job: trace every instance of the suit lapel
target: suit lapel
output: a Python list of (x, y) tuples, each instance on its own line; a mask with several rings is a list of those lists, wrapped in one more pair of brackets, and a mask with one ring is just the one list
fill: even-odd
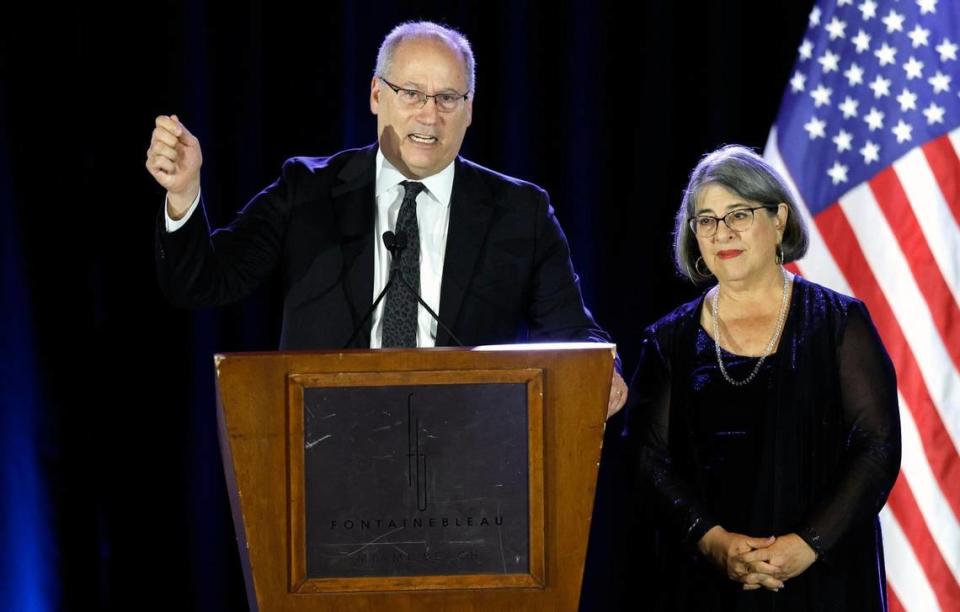
[[(344, 289), (355, 327), (359, 324), (372, 302), (374, 266), (374, 249), (373, 234), (375, 206), (375, 174), (376, 144), (362, 150), (347, 163), (337, 176), (341, 182), (331, 190), (332, 201), (342, 241), (343, 265), (342, 275)], [(369, 318), (351, 347), (369, 348), (371, 326)]]
[[(475, 169), (458, 156), (456, 163), (447, 240), (444, 258), (439, 315), (442, 321), (450, 327), (454, 328), (466, 292), (473, 277), (473, 272), (494, 210), (489, 190)], [(448, 334), (440, 328), (437, 333), (436, 346), (446, 346), (451, 340)]]

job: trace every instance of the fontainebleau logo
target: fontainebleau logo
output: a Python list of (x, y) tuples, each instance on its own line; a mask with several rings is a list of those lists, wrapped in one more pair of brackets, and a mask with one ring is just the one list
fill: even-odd
[(414, 393), (409, 393), (407, 397), (407, 466), (408, 488), (416, 487), (417, 510), (425, 511), (428, 503), (427, 480), (427, 455), (422, 450), (420, 443), (420, 419), (413, 414), (413, 403)]
[[(330, 519), (328, 524), (331, 530), (340, 529), (347, 531), (358, 529), (362, 531), (373, 529), (436, 528), (444, 529), (449, 528), (502, 527), (505, 519), (498, 509), (492, 516), (476, 516), (468, 512), (460, 512), (456, 500), (448, 500), (455, 506), (447, 510), (454, 510), (453, 515), (435, 516), (390, 516), (389, 511), (377, 516), (386, 507), (382, 506), (373, 512), (374, 516), (355, 516)], [(428, 477), (432, 475), (435, 479), (437, 473), (436, 454), (432, 463), (426, 451), (425, 437), (436, 437), (428, 434), (429, 424), (425, 424), (417, 413), (415, 405), (416, 392), (405, 392), (407, 434), (406, 439), (406, 453), (407, 461), (406, 472), (407, 488), (415, 493), (416, 505), (418, 513), (425, 513), (432, 502)], [(397, 501), (383, 499), (388, 505)], [(424, 399), (429, 405), (429, 395)]]

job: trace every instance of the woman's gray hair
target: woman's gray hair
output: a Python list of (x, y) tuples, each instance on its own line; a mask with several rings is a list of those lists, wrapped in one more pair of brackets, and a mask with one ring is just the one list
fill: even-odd
[(384, 39), (379, 49), (375, 68), (374, 76), (387, 77), (392, 65), (393, 58), (398, 45), (405, 40), (416, 38), (432, 38), (442, 41), (462, 56), (467, 80), (467, 89), (470, 94), (475, 93), (475, 60), (471, 46), (467, 38), (459, 32), (449, 27), (428, 21), (411, 21), (399, 24), (390, 31)]
[(789, 212), (781, 243), (784, 264), (799, 259), (806, 253), (809, 241), (806, 225), (798, 209), (796, 202), (783, 178), (761, 157), (753, 151), (741, 145), (727, 145), (705, 155), (693, 170), (676, 216), (674, 253), (677, 270), (696, 284), (704, 283), (713, 279), (713, 275), (700, 273), (696, 264), (697, 259), (701, 256), (694, 232), (690, 228), (689, 222), (696, 214), (696, 205), (704, 188), (711, 184), (721, 185), (731, 192), (751, 202), (774, 205), (785, 202)]

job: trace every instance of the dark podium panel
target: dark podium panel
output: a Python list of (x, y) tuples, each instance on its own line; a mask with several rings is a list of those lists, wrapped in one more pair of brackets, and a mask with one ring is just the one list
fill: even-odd
[(449, 349), (233, 354), (216, 356), (221, 444), (251, 610), (577, 610), (613, 359), (613, 345), (576, 344)]
[(303, 392), (304, 450), (303, 451), (306, 578), (529, 573), (528, 443), (527, 388), (523, 382), (306, 388)]

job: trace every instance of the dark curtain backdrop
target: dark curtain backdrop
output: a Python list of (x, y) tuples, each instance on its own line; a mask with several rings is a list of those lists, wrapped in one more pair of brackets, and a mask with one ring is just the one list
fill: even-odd
[[(176, 112), (204, 145), (203, 187), (212, 223), (224, 224), (251, 196), (276, 177), (285, 157), (325, 154), (375, 141), (375, 122), (368, 109), (369, 84), (378, 43), (393, 24), (414, 17), (446, 21), (471, 38), (478, 61), (474, 120), (462, 152), (477, 162), (547, 187), (573, 250), (587, 303), (618, 342), (627, 371), (633, 367), (641, 328), (697, 292), (677, 277), (671, 263), (672, 218), (688, 173), (702, 153), (728, 142), (763, 147), (802, 36), (812, 0), (714, 0), (697, 3), (527, 2), (207, 2), (199, 1), (110, 4), (19, 2), (0, 21), (0, 177), (2, 278), (0, 458), (0, 610), (242, 610), (247, 606), (217, 442), (211, 353), (275, 348), (279, 329), (279, 284), (271, 281), (244, 302), (214, 311), (177, 311), (163, 302), (154, 276), (153, 232), (163, 193), (142, 167), (154, 116)], [(617, 417), (608, 427), (583, 597), (583, 610), (631, 609), (649, 588), (651, 542)]]

